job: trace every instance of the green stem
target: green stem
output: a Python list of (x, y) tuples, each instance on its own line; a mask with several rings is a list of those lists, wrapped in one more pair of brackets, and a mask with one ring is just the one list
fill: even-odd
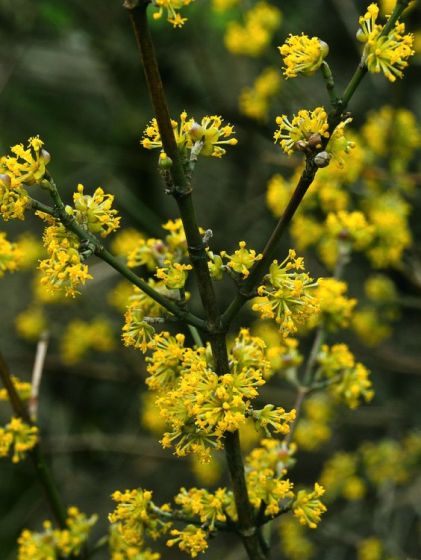
[[(66, 512), (57, 486), (49, 469), (38, 442), (35, 447), (29, 452), (36, 474), (45, 492), (46, 497), (50, 505), (53, 514), (60, 528), (66, 528)], [(26, 423), (30, 425), (34, 425), (24, 404), (19, 396), (14, 385), (7, 365), (2, 354), (0, 352), (0, 377), (7, 392), (11, 406), (16, 416), (20, 418)]]
[(287, 229), (291, 221), (303, 198), (310, 186), (318, 169), (314, 163), (313, 159), (307, 159), (305, 168), (283, 214), (278, 222), (267, 243), (263, 251), (263, 258), (255, 264), (248, 278), (241, 286), (236, 296), (222, 316), (222, 321), (225, 328), (229, 326), (231, 322), (246, 301), (251, 298), (257, 285), (262, 279), (272, 261), (280, 240)]
[(49, 192), (54, 202), (54, 207), (47, 206), (34, 199), (31, 200), (31, 205), (33, 209), (39, 210), (49, 214), (59, 219), (64, 226), (81, 240), (85, 240), (91, 243), (95, 248), (95, 254), (150, 297), (181, 320), (198, 328), (203, 330), (206, 326), (206, 322), (198, 317), (177, 305), (177, 304), (158, 292), (106, 249), (102, 245), (95, 235), (85, 229), (70, 215), (66, 211), (53, 179), (49, 176)]
[(334, 109), (337, 109), (339, 105), (341, 105), (342, 101), (337, 94), (336, 89), (334, 78), (331, 70), (327, 62), (323, 61), (320, 68), (323, 76), (331, 104)]

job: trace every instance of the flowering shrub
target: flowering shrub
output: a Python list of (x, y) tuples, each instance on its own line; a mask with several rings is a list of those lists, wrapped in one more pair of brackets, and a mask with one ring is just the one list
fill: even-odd
[[(107, 545), (111, 559), (159, 560), (158, 540), (195, 558), (212, 549), (212, 539), (222, 532), (234, 534), (250, 560), (269, 559), (271, 531), (277, 529), (284, 558), (312, 558), (318, 548), (313, 538), (335, 499), (363, 505), (370, 492), (413, 480), (421, 456), (419, 434), (411, 433), (401, 442), (362, 443), (354, 453), (331, 453), (323, 468), (314, 468), (304, 485), (294, 467), (306, 459), (299, 453), (317, 451), (333, 439), (337, 417), (372, 401), (375, 388), (369, 370), (342, 339), (344, 329), (351, 329), (373, 346), (389, 335), (399, 314), (399, 294), (386, 268), (399, 269), (412, 240), (409, 199), (415, 188), (407, 168), (421, 142), (421, 135), (411, 112), (389, 106), (377, 107), (356, 130), (348, 110), (366, 73), (383, 74), (390, 83), (402, 78), (414, 52), (414, 39), (400, 19), (410, 0), (399, 0), (393, 8), (370, 4), (358, 22), (357, 38), (363, 45), (360, 63), (341, 94), (329, 64), (329, 46), (322, 38), (289, 34), (278, 48), (278, 68), (267, 66), (250, 87), (243, 88), (239, 96), (240, 113), (269, 127), (271, 108), (277, 111), (269, 136), (276, 157), (289, 164), (290, 173), (272, 175), (267, 184), (267, 205), (278, 221), (262, 248), (251, 248), (245, 239), (219, 249), (211, 231), (198, 223), (194, 198), (203, 159), (216, 166), (241, 153), (241, 137), (224, 116), (209, 114), (197, 120), (185, 110), (172, 119), (149, 27), (147, 1), (124, 0), (140, 51), (154, 115), (138, 134), (142, 157), (155, 164), (166, 194), (173, 198), (179, 212), (150, 237), (127, 226), (111, 189), (77, 184), (69, 200), (56, 177), (54, 160), (60, 158), (60, 148), (46, 150), (39, 135), (13, 147), (0, 160), (0, 212), (4, 221), (27, 219), (31, 213), (43, 227), (42, 247), (30, 236), (13, 241), (0, 231), (0, 276), (37, 264), (35, 302), (16, 317), (16, 329), (22, 337), (38, 341), (38, 351), (31, 385), (12, 375), (1, 357), (0, 370), (4, 388), (0, 393), (12, 415), (0, 430), (0, 456), (17, 463), (29, 457), (46, 492), (56, 521), (44, 521), (42, 533), (23, 529), (18, 539), (18, 560), (89, 557)], [(90, 535), (99, 515), (81, 513), (77, 507), (64, 508), (59, 489), (44, 457), (37, 408), (46, 330), (50, 328), (47, 307), (76, 299), (96, 281), (97, 268), (105, 264), (122, 277), (107, 299), (124, 320), (120, 339), (144, 365), (148, 394), (143, 396), (142, 423), (159, 438), (162, 448), (180, 458), (189, 457), (198, 481), (209, 487), (181, 487), (168, 503), (161, 504), (160, 489), (145, 488), (141, 479), (129, 489), (124, 481), (111, 495), (108, 532), (95, 543)], [(268, 52), (284, 18), (278, 7), (260, 0), (246, 10), (238, 9), (239, 19), (224, 19), (224, 43), (230, 54), (256, 59)], [(114, 323), (102, 314), (88, 320), (75, 319), (64, 328), (58, 347), (63, 365), (72, 367), (93, 352), (111, 352), (117, 348)], [(292, 87), (291, 80), (314, 80), (320, 75), (326, 87), (326, 101), (285, 115), (277, 105), (278, 92)], [(190, 0), (153, 0), (152, 20), (166, 19), (176, 29), (188, 24), (188, 9), (205, 9)], [(358, 301), (344, 277), (353, 260), (364, 256), (374, 269), (384, 270), (365, 280), (366, 305)], [(386, 545), (374, 534), (351, 542), (359, 558), (392, 558)], [(214, 1), (213, 10), (222, 15), (236, 10), (237, 0)], [(230, 482), (220, 481), (219, 456), (225, 456)], [(294, 398), (284, 401), (276, 396), (276, 383), (288, 388)], [(320, 262), (305, 258), (300, 254), (313, 246)], [(293, 248), (285, 251), (279, 245), (289, 231)], [(226, 306), (222, 295), (230, 284), (235, 285)], [(405, 461), (396, 460), (404, 451)]]

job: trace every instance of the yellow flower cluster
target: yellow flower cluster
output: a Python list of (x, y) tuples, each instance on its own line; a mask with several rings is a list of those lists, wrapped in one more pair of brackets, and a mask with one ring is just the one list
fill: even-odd
[(234, 501), (232, 493), (223, 488), (219, 488), (214, 492), (210, 492), (205, 489), (192, 488), (188, 490), (182, 487), (174, 500), (177, 505), (181, 506), (182, 512), (188, 516), (197, 516), (204, 525), (212, 532), (215, 528), (215, 523), (219, 522), (226, 523), (229, 514), (231, 520), (236, 520), (236, 514)]
[(166, 288), (170, 290), (179, 289), (183, 289), (188, 277), (188, 271), (192, 270), (192, 266), (184, 264), (176, 263), (172, 264), (171, 261), (164, 261), (164, 265), (167, 265), (163, 268), (158, 268), (156, 272), (156, 277), (161, 280)]
[(92, 196), (84, 194), (84, 186), (80, 183), (77, 188), (77, 192), (73, 194), (74, 205), (74, 209), (68, 209), (70, 215), (74, 215), (78, 223), (82, 225), (87, 230), (95, 234), (100, 234), (102, 238), (107, 236), (119, 227), (120, 217), (117, 217), (117, 210), (111, 208), (112, 204), (114, 200), (114, 196), (110, 194), (105, 194), (102, 188), (98, 187)]
[(212, 369), (212, 357), (208, 348), (184, 348), (184, 336), (180, 334), (174, 337), (167, 333), (156, 334), (149, 346), (154, 352), (147, 360), (149, 377), (147, 383), (151, 389), (157, 391), (156, 404), (169, 429), (164, 435), (161, 442), (164, 447), (174, 446), (176, 455), (182, 456), (193, 453), (206, 462), (210, 457), (210, 449), (221, 447), (225, 432), (238, 430), (245, 423), (247, 416), (252, 416), (258, 428), (268, 431), (269, 427), (276, 432), (286, 434), (289, 430), (289, 425), (295, 417), (295, 410), (287, 413), (280, 407), (276, 408), (270, 405), (261, 410), (252, 410), (250, 401), (258, 396), (258, 387), (264, 384), (264, 376), (270, 365), (265, 359), (263, 341), (256, 337), (252, 337), (246, 329), (242, 329), (235, 340), (230, 353), (230, 371), (219, 377)]
[(182, 27), (187, 20), (188, 19), (180, 16), (179, 10), (190, 4), (194, 0), (154, 0), (153, 5), (159, 10), (153, 13), (153, 19), (160, 19), (162, 16), (164, 11), (166, 11), (167, 21), (172, 24), (174, 28), (178, 27)]
[[(171, 121), (177, 145), (181, 155), (186, 162), (194, 152), (195, 158), (199, 155), (216, 157), (220, 158), (227, 152), (223, 146), (230, 145), (235, 145), (238, 143), (237, 139), (232, 137), (234, 130), (230, 124), (223, 126), (223, 119), (219, 116), (215, 115), (203, 117), (199, 123), (193, 117), (189, 118), (184, 110), (180, 115), (180, 123), (174, 120)], [(145, 130), (140, 143), (144, 148), (149, 149), (162, 148), (162, 142), (156, 119), (154, 117)]]
[(246, 477), (249, 493), (250, 501), (258, 512), (263, 502), (265, 505), (265, 515), (276, 515), (280, 511), (282, 507), (290, 503), (294, 496), (293, 491), (293, 484), (289, 480), (284, 478), (287, 471), (286, 467), (290, 466), (293, 462), (291, 456), (295, 450), (292, 446), (289, 448), (277, 440), (273, 439), (263, 439), (260, 447), (253, 449), (246, 459)]
[(12, 243), (8, 241), (4, 232), (0, 232), (0, 279), (6, 271), (14, 272), (19, 266), (21, 259), (23, 255), (20, 247), (16, 243)]
[(352, 328), (362, 342), (367, 346), (376, 346), (392, 335), (392, 329), (389, 323), (391, 318), (388, 318), (388, 322), (385, 322), (385, 317), (380, 315), (376, 308), (365, 306), (355, 311), (352, 320)]
[(297, 325), (305, 323), (310, 316), (318, 312), (318, 306), (317, 301), (311, 293), (316, 284), (308, 274), (300, 271), (304, 270), (304, 262), (302, 258), (297, 258), (295, 251), (290, 250), (287, 258), (280, 264), (275, 260), (270, 267), (269, 273), (265, 278), (265, 283), (258, 288), (258, 297), (252, 306), (253, 310), (259, 313), (262, 319), (274, 319), (279, 326), (281, 333), (286, 337), (292, 332), (297, 332)]
[(345, 328), (349, 325), (353, 310), (357, 302), (355, 298), (347, 298), (345, 294), (347, 290), (347, 283), (332, 278), (319, 278), (317, 286), (314, 291), (314, 295), (319, 305), (319, 314), (310, 318), (309, 325), (314, 326), (320, 324), (329, 331), (333, 331), (338, 329)]
[(246, 248), (246, 242), (240, 240), (239, 245), (239, 249), (235, 251), (233, 255), (228, 255), (225, 251), (221, 252), (221, 257), (228, 259), (228, 265), (235, 273), (242, 274), (243, 278), (247, 278), (254, 263), (262, 259), (263, 255), (261, 254), (256, 254), (255, 250), (250, 250)]
[(12, 463), (17, 463), (25, 458), (27, 452), (31, 450), (37, 444), (38, 438), (38, 431), (37, 427), (28, 425), (19, 418), (13, 417), (5, 427), (0, 427), (0, 457), (4, 457), (8, 455), (11, 450), (13, 450), (12, 459)]
[(111, 323), (102, 317), (98, 317), (90, 322), (86, 322), (78, 319), (70, 322), (66, 327), (60, 342), (60, 354), (62, 359), (65, 364), (75, 364), (81, 361), (89, 350), (94, 350), (100, 352), (107, 352), (112, 351), (115, 347), (115, 341), (113, 337), (113, 331)]
[(320, 149), (322, 145), (322, 138), (329, 138), (327, 113), (323, 107), (316, 107), (313, 111), (301, 110), (290, 121), (287, 115), (278, 116), (275, 123), (280, 127), (274, 134), (275, 143), (279, 143), (282, 149), (289, 155), (298, 150), (312, 149), (313, 150)]
[(164, 230), (169, 232), (164, 239), (148, 238), (150, 239), (138, 238), (137, 241), (128, 253), (127, 262), (129, 267), (145, 266), (149, 271), (155, 271), (157, 267), (162, 266), (165, 261), (175, 262), (179, 262), (188, 255), (187, 248), (187, 244), (184, 229), (181, 219), (170, 220), (162, 226)]
[(326, 507), (319, 498), (324, 494), (325, 490), (320, 484), (315, 483), (314, 487), (314, 491), (310, 492), (303, 490), (299, 491), (293, 503), (292, 508), (294, 516), (296, 516), (301, 524), (309, 527), (313, 529), (317, 527), (321, 520), (321, 515), (327, 511)]
[[(13, 385), (19, 396), (21, 400), (27, 400), (31, 395), (31, 383), (24, 381), (22, 381), (17, 377), (12, 374), (11, 378)], [(5, 388), (0, 388), (0, 401), (5, 401), (9, 400), (8, 393)]]
[(43, 243), (48, 253), (49, 257), (40, 261), (39, 268), (43, 275), (41, 282), (49, 292), (59, 292), (63, 293), (67, 296), (75, 297), (79, 292), (77, 288), (82, 285), (88, 280), (93, 278), (88, 271), (88, 266), (82, 262), (79, 250), (80, 243), (78, 237), (74, 234), (66, 230), (65, 226), (57, 220), (51, 219), (49, 221), (51, 225), (47, 226), (43, 235)]
[(280, 10), (273, 5), (261, 0), (245, 13), (243, 25), (237, 22), (230, 22), (227, 28), (224, 40), (226, 48), (233, 54), (254, 57), (260, 56), (269, 45), (275, 32), (281, 24), (282, 16)]
[(302, 363), (303, 357), (299, 351), (297, 339), (281, 337), (279, 331), (275, 325), (269, 321), (261, 321), (253, 326), (253, 333), (264, 341), (266, 346), (265, 356), (271, 366), (266, 377), (274, 373), (281, 372), (285, 373), (286, 378), (295, 371), (298, 366)]
[[(146, 538), (148, 537), (154, 540), (167, 532), (172, 523), (162, 521), (156, 512), (157, 508), (152, 500), (152, 492), (140, 489), (122, 491), (115, 491), (112, 495), (113, 501), (117, 503), (115, 510), (107, 516), (111, 524), (115, 524), (119, 533), (127, 544), (137, 546), (143, 547)], [(171, 510), (167, 504), (159, 508), (163, 511)]]
[(345, 344), (335, 344), (330, 349), (327, 345), (323, 345), (317, 359), (319, 367), (318, 375), (334, 381), (330, 386), (330, 390), (333, 396), (339, 400), (343, 401), (352, 409), (358, 407), (363, 399), (368, 402), (373, 398), (374, 394), (369, 376), (369, 371), (360, 363), (356, 363), (354, 357)]
[(261, 72), (255, 80), (252, 86), (244, 88), (240, 93), (239, 102), (240, 112), (250, 118), (263, 122), (267, 120), (271, 101), (281, 88), (281, 78), (278, 71), (271, 67), (267, 67)]
[(329, 49), (328, 45), (323, 41), (316, 37), (310, 38), (303, 33), (300, 35), (290, 35), (282, 46), (278, 48), (283, 59), (284, 65), (283, 71), (286, 78), (293, 78), (300, 74), (308, 76), (314, 74), (320, 67), (324, 59), (328, 55)]
[(189, 524), (183, 530), (171, 529), (171, 536), (174, 537), (166, 542), (167, 546), (171, 547), (177, 544), (181, 551), (187, 552), (193, 559), (203, 552), (208, 548), (207, 539), (206, 541), (207, 533), (202, 528)]
[(369, 246), (375, 234), (375, 229), (373, 225), (368, 224), (366, 218), (363, 213), (358, 211), (350, 212), (342, 210), (336, 213), (329, 213), (326, 220), (326, 230), (328, 235), (340, 242), (350, 244), (353, 250), (363, 250)]
[(38, 136), (30, 138), (26, 150), (22, 143), (11, 147), (12, 156), (2, 156), (0, 159), (0, 214), (4, 220), (15, 219), (24, 219), (24, 212), (30, 203), (30, 199), (25, 187), (41, 182), (46, 172), (46, 166), (50, 160), (50, 156), (47, 151), (43, 149), (43, 143)]
[(45, 521), (43, 525), (45, 530), (41, 533), (36, 533), (25, 529), (18, 538), (18, 560), (27, 560), (31, 558), (35, 560), (54, 559), (60, 557), (78, 556), (87, 541), (90, 532), (97, 519), (97, 515), (93, 515), (88, 517), (73, 506), (68, 509), (65, 530), (54, 529), (50, 521)]
[(129, 544), (125, 541), (121, 532), (119, 523), (110, 525), (110, 530), (109, 541), (108, 541), (111, 560), (160, 560), (161, 555), (141, 546)]
[(373, 3), (369, 5), (366, 13), (359, 18), (360, 29), (357, 34), (357, 38), (365, 44), (363, 58), (369, 71), (373, 73), (378, 73), (383, 72), (386, 77), (393, 82), (398, 78), (402, 78), (404, 69), (408, 66), (407, 59), (415, 53), (412, 48), (414, 39), (412, 34), (405, 34), (405, 24), (396, 22), (394, 28), (386, 35), (381, 35), (384, 27), (376, 22), (379, 14), (379, 8), (377, 4)]

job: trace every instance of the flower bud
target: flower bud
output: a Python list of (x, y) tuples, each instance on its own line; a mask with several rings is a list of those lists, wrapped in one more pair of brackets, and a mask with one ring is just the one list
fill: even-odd
[(11, 185), (11, 179), (9, 175), (7, 174), (0, 174), (0, 183), (3, 183), (8, 189)]
[(172, 167), (173, 163), (172, 159), (164, 152), (162, 151), (159, 156), (159, 159), (158, 164), (159, 168), (164, 170), (168, 169)]
[(41, 151), (41, 155), (44, 160), (45, 164), (47, 164), (49, 163), (51, 159), (51, 155), (50, 154), (47, 150), (43, 149)]
[(317, 167), (322, 168), (323, 168), (328, 166), (332, 155), (325, 151), (324, 151), (317, 153), (314, 158), (314, 162)]
[(308, 143), (311, 147), (316, 148), (321, 146), (321, 143), (322, 139), (320, 134), (318, 133), (313, 133), (308, 139)]

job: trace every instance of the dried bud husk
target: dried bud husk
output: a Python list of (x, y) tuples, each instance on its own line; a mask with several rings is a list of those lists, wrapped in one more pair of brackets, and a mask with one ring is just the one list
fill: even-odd
[(326, 167), (328, 166), (332, 156), (328, 152), (324, 151), (317, 153), (314, 158), (314, 162), (317, 167), (322, 168)]

